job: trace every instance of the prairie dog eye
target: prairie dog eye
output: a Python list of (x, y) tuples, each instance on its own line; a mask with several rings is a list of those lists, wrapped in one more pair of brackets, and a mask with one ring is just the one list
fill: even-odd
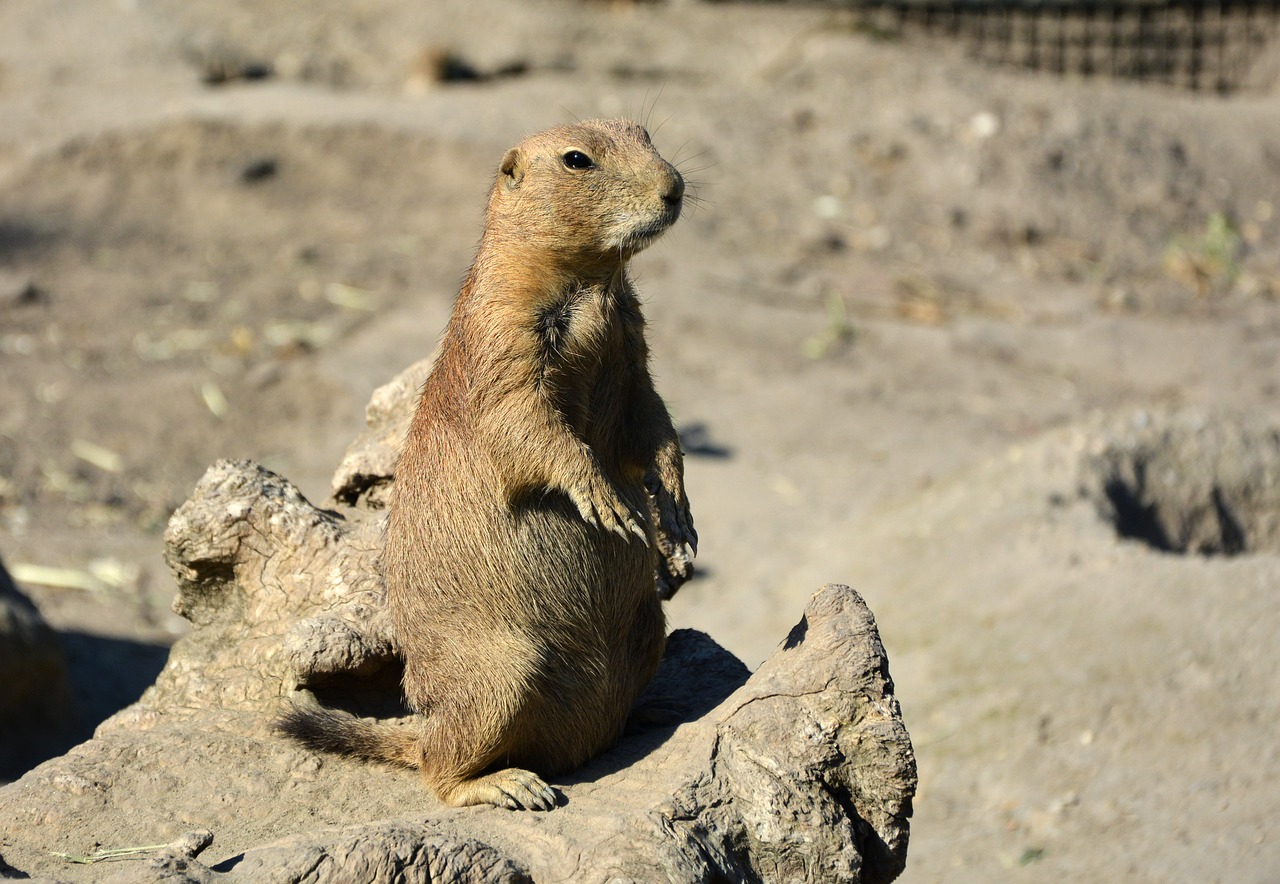
[(583, 152), (576, 150), (570, 150), (562, 155), (562, 161), (566, 168), (573, 170), (584, 170), (593, 168), (595, 164), (591, 158)]

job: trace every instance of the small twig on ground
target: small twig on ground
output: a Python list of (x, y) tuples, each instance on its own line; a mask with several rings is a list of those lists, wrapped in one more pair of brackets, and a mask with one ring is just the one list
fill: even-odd
[(161, 849), (168, 845), (161, 844), (157, 845), (131, 847), (103, 850), (98, 851), (88, 856), (80, 856), (59, 852), (54, 852), (51, 854), (70, 862), (80, 864), (91, 864), (114, 859), (133, 858), (145, 853)]

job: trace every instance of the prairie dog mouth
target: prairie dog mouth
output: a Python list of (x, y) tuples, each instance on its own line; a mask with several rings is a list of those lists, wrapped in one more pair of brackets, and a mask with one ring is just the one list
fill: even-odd
[(677, 201), (667, 201), (660, 212), (648, 218), (640, 218), (630, 217), (620, 220), (606, 244), (611, 249), (621, 249), (631, 253), (635, 253), (648, 246), (674, 224), (680, 214), (681, 203)]

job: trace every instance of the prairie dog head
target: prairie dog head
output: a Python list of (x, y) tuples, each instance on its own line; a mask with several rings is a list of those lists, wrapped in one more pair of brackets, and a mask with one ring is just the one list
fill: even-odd
[(557, 127), (527, 138), (504, 155), (489, 201), (487, 231), (500, 234), (509, 248), (513, 239), (574, 264), (620, 263), (647, 246), (678, 219), (683, 202), (684, 181), (679, 172), (656, 151), (645, 128), (628, 120), (589, 120), (575, 125)]

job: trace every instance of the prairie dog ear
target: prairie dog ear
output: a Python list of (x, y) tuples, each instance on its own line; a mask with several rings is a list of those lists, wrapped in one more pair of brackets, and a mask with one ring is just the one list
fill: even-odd
[(499, 169), (504, 178), (508, 189), (514, 189), (518, 187), (524, 175), (525, 167), (525, 160), (519, 148), (510, 148), (503, 158)]

